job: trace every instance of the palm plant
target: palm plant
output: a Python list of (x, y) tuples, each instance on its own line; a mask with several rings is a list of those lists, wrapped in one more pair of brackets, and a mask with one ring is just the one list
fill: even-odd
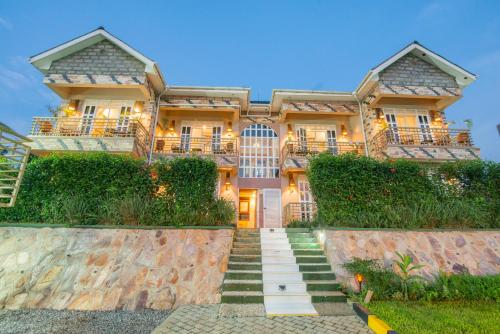
[(409, 283), (413, 280), (422, 278), (420, 276), (411, 274), (412, 271), (417, 270), (425, 266), (423, 265), (419, 265), (413, 264), (413, 258), (408, 255), (403, 255), (396, 251), (397, 256), (399, 257), (400, 261), (396, 260), (394, 261), (400, 269), (399, 276), (401, 280), (401, 285), (403, 292), (403, 296), (405, 300), (408, 300)]

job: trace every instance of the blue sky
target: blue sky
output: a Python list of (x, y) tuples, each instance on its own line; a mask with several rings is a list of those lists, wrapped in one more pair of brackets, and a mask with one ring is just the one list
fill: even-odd
[(158, 62), (168, 83), (175, 85), (242, 86), (252, 88), (252, 99), (269, 99), (273, 88), (332, 90), (353, 91), (368, 70), (412, 41), (416, 40), (479, 76), (478, 80), (465, 90), (464, 97), (447, 110), (447, 116), (462, 128), (464, 119), (473, 119), (473, 136), (485, 159), (500, 161), (500, 137), (495, 127), (500, 120), (500, 1), (323, 1), (319, 0), (287, 1), (115, 1), (36, 1), (0, 0), (0, 119), (22, 133), (28, 133), (32, 115), (48, 115), (46, 105), (56, 105), (59, 98), (41, 83), (42, 77), (27, 61), (28, 57), (101, 26)]

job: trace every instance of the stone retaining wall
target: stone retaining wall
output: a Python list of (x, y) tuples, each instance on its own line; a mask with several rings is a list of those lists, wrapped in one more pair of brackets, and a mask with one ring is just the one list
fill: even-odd
[(87, 310), (109, 310), (120, 309), (133, 310), (145, 308), (167, 309), (183, 304), (197, 304), (218, 303), (220, 299), (220, 288), (227, 266), (232, 240), (233, 230), (172, 229), (150, 230), (115, 229), (39, 228), (1, 227), (0, 232), (0, 309), (35, 308)]
[(339, 279), (344, 282), (352, 280), (341, 265), (355, 257), (366, 259), (380, 259), (388, 266), (392, 266), (397, 256), (394, 252), (411, 255), (417, 263), (425, 265), (418, 273), (429, 278), (441, 271), (445, 272), (458, 273), (466, 271), (474, 275), (500, 274), (500, 231), (392, 231), (370, 230), (322, 230), (315, 232), (320, 241), (324, 246), (326, 255)]

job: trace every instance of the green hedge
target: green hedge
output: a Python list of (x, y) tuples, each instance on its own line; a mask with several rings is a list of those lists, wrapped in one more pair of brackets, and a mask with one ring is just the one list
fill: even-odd
[(75, 153), (73, 154), (56, 154), (34, 159), (28, 164), (16, 205), (12, 208), (0, 209), (0, 222), (44, 223), (77, 225), (81, 224), (138, 225), (227, 225), (233, 223), (235, 215), (233, 206), (226, 201), (214, 199), (217, 176), (217, 167), (214, 161), (198, 158), (176, 159), (157, 163), (154, 167), (149, 166), (142, 160), (123, 155), (114, 155), (106, 153)]
[(466, 161), (458, 163), (446, 163), (436, 167), (425, 166), (416, 162), (403, 160), (391, 161), (380, 161), (367, 157), (360, 157), (348, 154), (337, 156), (322, 154), (311, 159), (308, 171), (308, 177), (314, 197), (318, 206), (317, 224), (335, 226), (365, 227), (418, 228), (460, 228), (464, 227), (485, 228), (499, 228), (499, 192), (500, 168), (498, 163), (478, 161)]

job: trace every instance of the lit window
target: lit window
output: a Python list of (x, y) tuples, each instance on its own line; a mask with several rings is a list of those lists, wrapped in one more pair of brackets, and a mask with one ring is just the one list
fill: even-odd
[(244, 129), (241, 134), (240, 147), (239, 176), (243, 178), (279, 178), (279, 143), (277, 133), (271, 128), (262, 124), (252, 124)]

